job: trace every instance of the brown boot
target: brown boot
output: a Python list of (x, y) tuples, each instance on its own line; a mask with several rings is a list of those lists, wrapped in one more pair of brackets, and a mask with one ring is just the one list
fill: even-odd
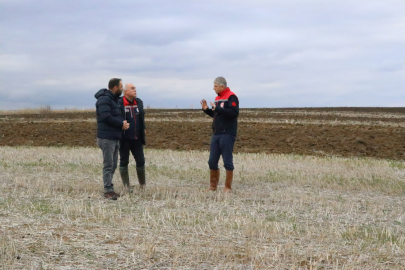
[(217, 170), (210, 170), (210, 186), (208, 190), (209, 191), (216, 191), (219, 180), (219, 171), (220, 173), (219, 169)]
[(232, 191), (231, 188), (232, 183), (233, 179), (233, 171), (227, 170), (226, 171), (226, 179), (225, 183), (224, 192), (230, 192)]

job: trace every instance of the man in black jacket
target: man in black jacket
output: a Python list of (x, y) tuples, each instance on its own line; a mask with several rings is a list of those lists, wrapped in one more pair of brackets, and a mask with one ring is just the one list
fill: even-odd
[(94, 95), (97, 100), (96, 104), (97, 124), (97, 142), (102, 151), (103, 157), (103, 170), (104, 196), (109, 199), (116, 200), (119, 194), (114, 192), (112, 181), (114, 172), (115, 172), (117, 166), (119, 146), (122, 135), (122, 130), (126, 130), (129, 128), (129, 124), (122, 118), (122, 110), (119, 105), (118, 100), (123, 90), (123, 85), (121, 79), (114, 78), (109, 81), (108, 89), (101, 89)]
[(145, 160), (143, 148), (145, 144), (145, 132), (144, 109), (142, 100), (137, 97), (136, 87), (133, 84), (129, 83), (124, 86), (124, 96), (119, 100), (119, 104), (123, 107), (125, 111), (123, 115), (124, 118), (130, 125), (129, 129), (125, 130), (124, 133), (120, 148), (120, 165), (119, 169), (124, 186), (130, 193), (129, 173), (128, 171), (129, 157), (131, 152), (136, 162), (136, 170), (139, 184), (142, 189), (146, 185), (145, 176)]
[(216, 191), (219, 180), (219, 173), (218, 162), (221, 155), (223, 159), (226, 172), (226, 178), (224, 192), (231, 192), (231, 186), (233, 179), (233, 172), (234, 168), (233, 163), (233, 149), (235, 140), (237, 133), (237, 119), (239, 112), (239, 101), (237, 97), (227, 86), (226, 78), (218, 77), (214, 81), (214, 89), (217, 95), (214, 103), (210, 102), (212, 109), (209, 109), (206, 100), (201, 100), (202, 109), (205, 113), (213, 118), (213, 122), (212, 127), (213, 131), (213, 135), (211, 139), (210, 150), (210, 155), (208, 163), (210, 170), (210, 188), (207, 190)]

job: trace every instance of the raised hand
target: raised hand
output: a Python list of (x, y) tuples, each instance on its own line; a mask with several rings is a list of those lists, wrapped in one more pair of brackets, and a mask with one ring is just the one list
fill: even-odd
[(202, 109), (205, 110), (209, 109), (208, 108), (207, 101), (204, 99), (203, 98), (200, 102), (201, 106), (202, 104)]
[(211, 107), (212, 105), (212, 110), (215, 110), (216, 106), (215, 103), (210, 102)]

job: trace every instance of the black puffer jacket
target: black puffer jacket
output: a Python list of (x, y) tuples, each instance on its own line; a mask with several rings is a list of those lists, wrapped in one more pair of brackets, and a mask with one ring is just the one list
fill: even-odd
[(97, 100), (96, 104), (97, 124), (97, 138), (106, 139), (120, 140), (122, 138), (123, 114), (123, 110), (122, 106), (118, 103), (119, 96), (118, 96), (109, 90), (105, 89), (101, 89), (94, 95)]

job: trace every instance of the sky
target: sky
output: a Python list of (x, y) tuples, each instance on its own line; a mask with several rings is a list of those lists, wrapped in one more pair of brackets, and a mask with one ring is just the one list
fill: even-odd
[(320, 107), (364, 106), (381, 107), (403, 107), (405, 99), (405, 0), (244, 0), (132, 0), (101, 1), (97, 0), (0, 0), (0, 110), (13, 110), (49, 106), (53, 109), (93, 109), (96, 101), (94, 95), (100, 88), (106, 88), (111, 78), (121, 78), (124, 83), (133, 83), (137, 88), (138, 96), (150, 108), (201, 108), (200, 99), (214, 100), (213, 80), (219, 76), (225, 77), (231, 90), (238, 96), (241, 108)]

